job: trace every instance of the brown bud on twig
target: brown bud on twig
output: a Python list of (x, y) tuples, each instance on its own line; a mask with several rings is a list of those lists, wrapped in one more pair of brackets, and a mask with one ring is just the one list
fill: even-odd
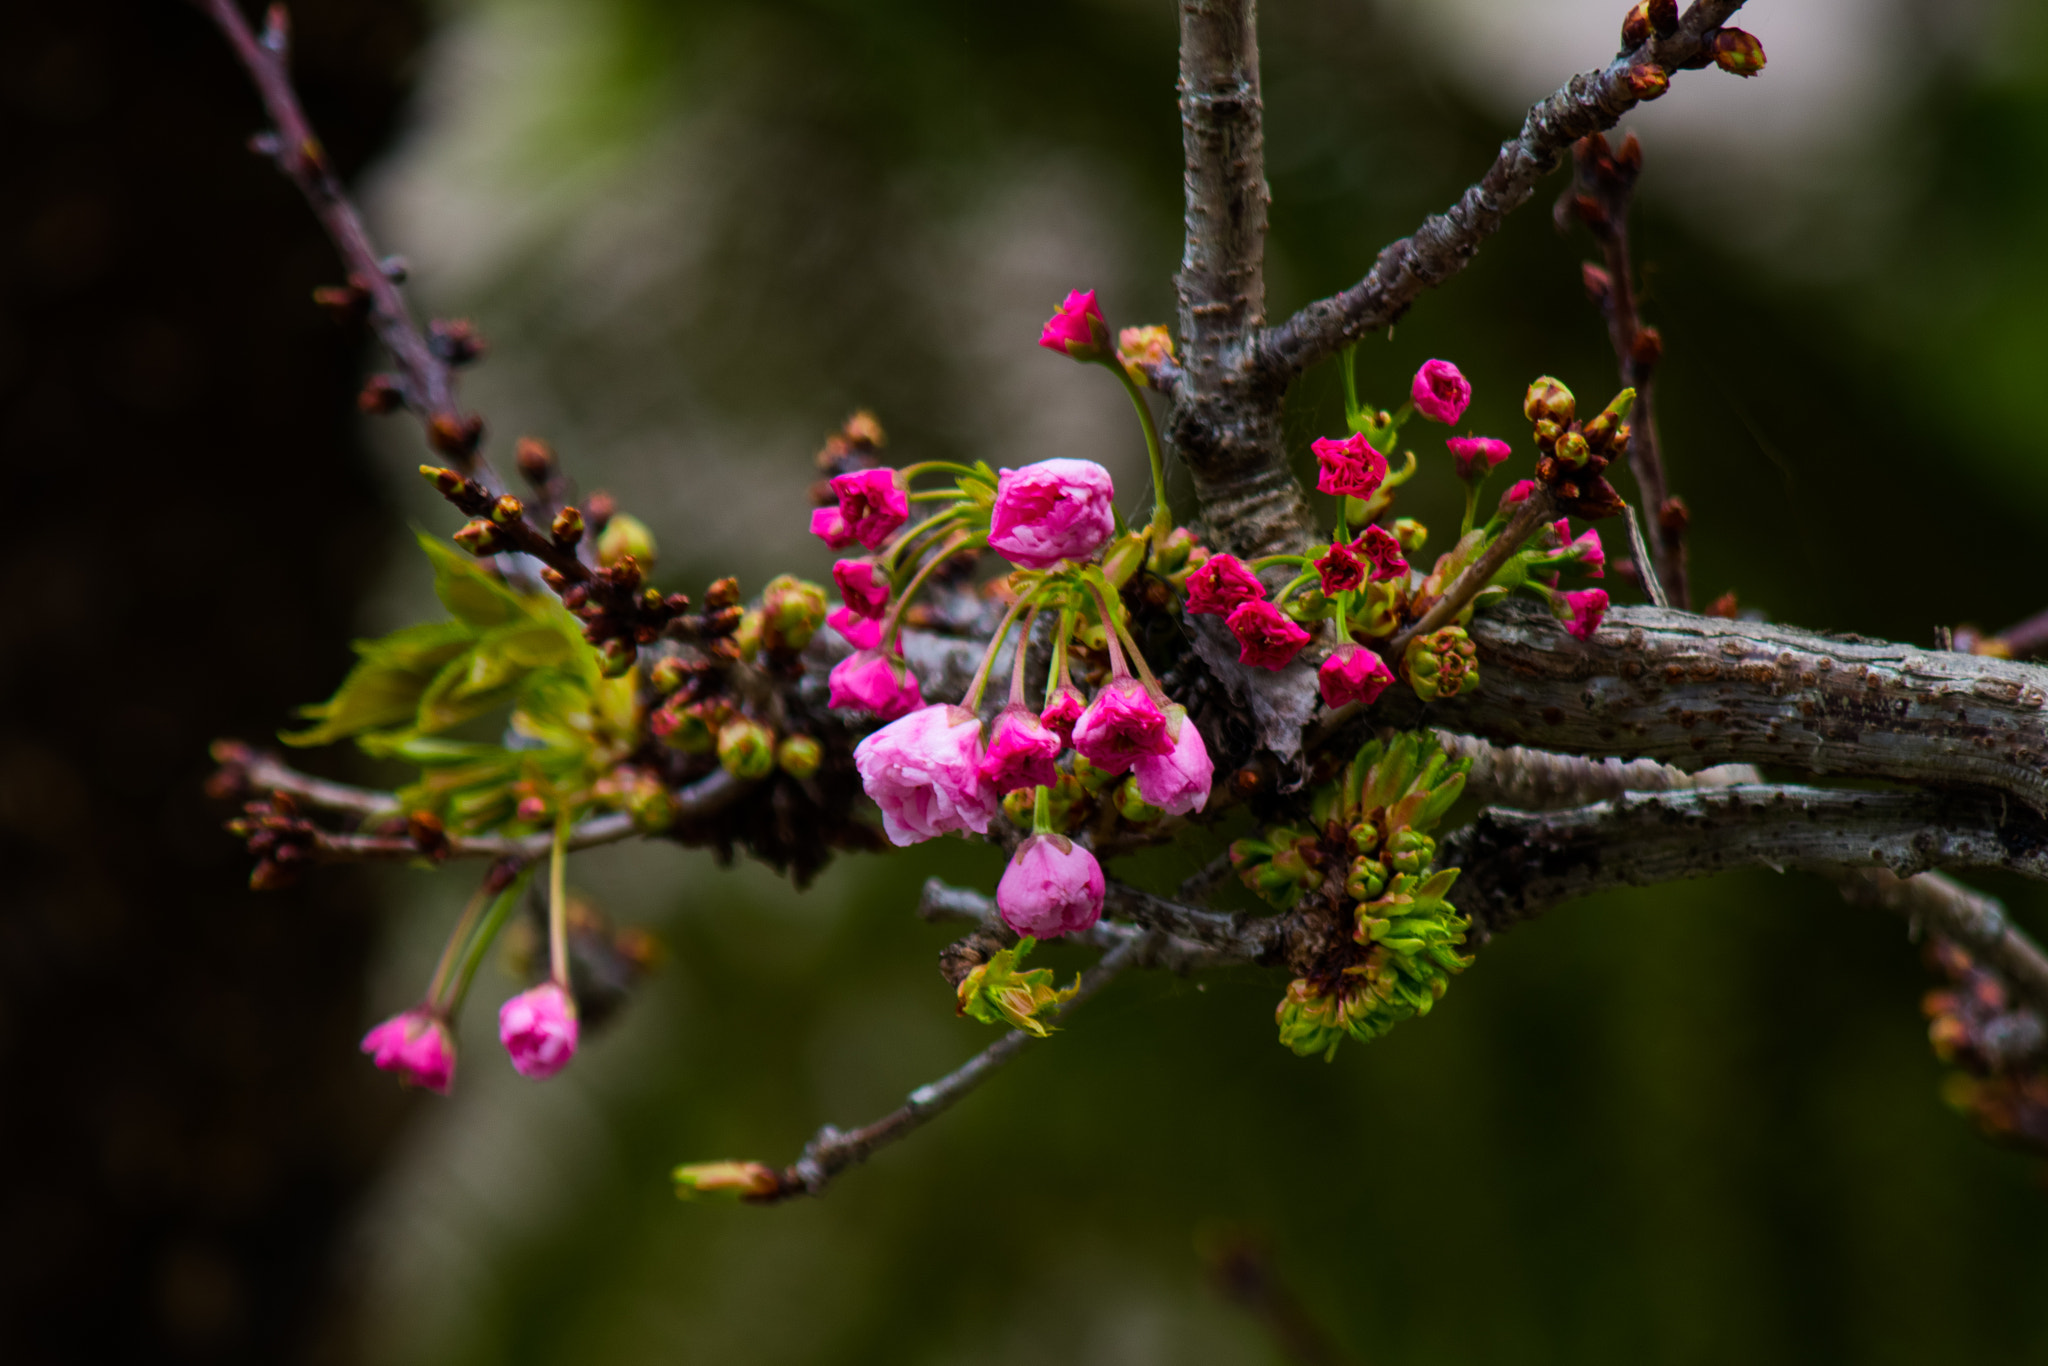
[(1658, 510), (1659, 525), (1666, 535), (1675, 537), (1683, 535), (1689, 525), (1689, 510), (1683, 499), (1675, 495), (1666, 499)]
[(1719, 596), (1705, 611), (1705, 616), (1731, 620), (1736, 619), (1739, 614), (1738, 595), (1732, 590)]
[(436, 319), (429, 324), (429, 349), (438, 357), (452, 366), (461, 366), (479, 359), (486, 349), (484, 340), (471, 321), (466, 319), (446, 320)]
[(507, 525), (519, 521), (524, 515), (524, 504), (515, 496), (508, 493), (499, 497), (493, 505), (490, 514), (492, 521), (501, 526)]
[(704, 604), (707, 611), (715, 611), (735, 606), (741, 601), (738, 578), (726, 577), (713, 582), (707, 589)]
[(566, 547), (572, 547), (579, 543), (584, 534), (584, 518), (575, 506), (566, 506), (557, 513), (552, 522), (551, 531), (556, 543)]
[(1662, 67), (1654, 63), (1631, 64), (1622, 75), (1631, 96), (1639, 102), (1649, 102), (1662, 96), (1669, 88), (1669, 75)]
[(556, 472), (556, 458), (552, 448), (544, 441), (531, 436), (521, 436), (517, 442), (515, 459), (522, 476), (537, 488), (545, 486)]
[(1630, 358), (1631, 364), (1641, 373), (1646, 374), (1661, 359), (1662, 349), (1661, 334), (1654, 326), (1644, 326), (1639, 328), (1633, 341)]
[(455, 542), (473, 555), (480, 557), (495, 553), (500, 547), (500, 539), (496, 529), (489, 521), (478, 519), (471, 521), (453, 535)]
[(1625, 17), (1621, 32), (1621, 50), (1632, 51), (1650, 38), (1652, 31), (1648, 10), (1648, 0), (1638, 0)]
[(370, 377), (358, 395), (357, 404), (360, 411), (370, 415), (388, 415), (397, 411), (404, 406), (405, 399), (403, 390), (396, 378), (386, 374), (378, 374)]
[(1606, 269), (1589, 262), (1582, 265), (1582, 281), (1590, 300), (1604, 311), (1608, 305), (1613, 291), (1613, 277)]
[(601, 533), (617, 511), (616, 500), (607, 492), (599, 490), (591, 493), (584, 501), (583, 516), (590, 530)]
[(317, 287), (311, 292), (314, 303), (327, 311), (338, 321), (350, 325), (360, 322), (367, 312), (368, 294), (352, 282), (346, 285)]
[(438, 452), (459, 458), (466, 458), (474, 453), (481, 441), (483, 426), (481, 418), (474, 415), (461, 416), (447, 413), (435, 413), (428, 419), (427, 426), (429, 445)]
[(446, 854), (449, 843), (442, 820), (431, 811), (417, 810), (407, 814), (407, 836), (421, 853), (431, 858), (437, 858)]
[(1679, 6), (1677, 0), (1648, 0), (1647, 11), (1651, 28), (1658, 37), (1668, 38), (1677, 32), (1680, 22)]
[(1751, 34), (1739, 28), (1723, 28), (1716, 34), (1712, 46), (1714, 61), (1722, 70), (1744, 77), (1751, 77), (1761, 72), (1767, 63), (1761, 43)]

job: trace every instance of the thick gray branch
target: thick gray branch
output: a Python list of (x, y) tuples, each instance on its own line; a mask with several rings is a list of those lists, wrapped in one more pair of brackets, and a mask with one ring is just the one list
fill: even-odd
[(1255, 337), (1245, 368), (1249, 378), (1282, 385), (1322, 359), (1399, 318), (1419, 294), (1460, 271), (1508, 214), (1530, 198), (1538, 182), (1555, 168), (1576, 139), (1610, 128), (1647, 94), (1661, 89), (1655, 77), (1645, 86), (1642, 72), (1651, 68), (1663, 76), (1697, 61), (1706, 49), (1703, 39), (1740, 9), (1742, 0), (1699, 0), (1686, 12), (1672, 37), (1652, 39), (1597, 71), (1580, 74), (1530, 110), (1517, 137), (1503, 144), (1492, 168), (1446, 213), (1431, 217), (1412, 235), (1381, 251), (1371, 271), (1357, 284), (1339, 294), (1308, 305), (1285, 322)]

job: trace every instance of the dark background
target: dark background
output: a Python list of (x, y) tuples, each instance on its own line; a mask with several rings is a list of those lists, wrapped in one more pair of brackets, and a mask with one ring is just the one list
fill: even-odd
[[(590, 1089), (522, 1092), (526, 1111), (463, 1111), (511, 1146), (566, 1153), (585, 1173), (567, 1207), (510, 1184), (488, 1198), (544, 1210), (468, 1257), (489, 1269), (432, 1347), (392, 1345), (407, 1321), (367, 1271), (354, 1221), (441, 1103), (396, 1092), (355, 1054), (359, 1031), (395, 1000), (371, 985), (394, 883), (340, 870), (262, 897), (200, 788), (212, 737), (263, 737), (338, 679), (401, 522), (351, 413), (362, 352), (307, 303), (336, 268), (295, 192), (244, 148), (257, 108), (211, 31), (184, 5), (113, 0), (89, 8), (10, 6), (0, 69), (0, 456), (14, 484), (0, 625), (0, 1158), (0, 1357), (10, 1361), (639, 1360), (1148, 1359), (1199, 1333), (1203, 1360), (1276, 1360), (1273, 1342), (1204, 1287), (1204, 1249), (1247, 1228), (1342, 1350), (1362, 1361), (2048, 1360), (2041, 1194), (2035, 1161), (1986, 1146), (1941, 1106), (1916, 1001), (1929, 982), (1897, 923), (1841, 905), (1822, 884), (1760, 873), (1588, 903), (1502, 939), (1430, 1019), (1323, 1068), (1272, 1045), (1268, 977), (1121, 984), (1064, 1041), (812, 1208), (678, 1210), (662, 1190), (669, 1162), (726, 1155), (786, 1160), (821, 1119), (855, 1123), (979, 1044), (975, 1027), (896, 1027), (948, 1009), (929, 962), (942, 937), (902, 911), (927, 871), (990, 879), (979, 852), (947, 849), (840, 870), (836, 920), (690, 859), (652, 884), (674, 961), (618, 1044), (591, 1048)], [(1655, 194), (1655, 145), (1638, 236), (1670, 354), (1660, 407), (1673, 483), (1694, 505), (1696, 592), (1733, 590), (1783, 620), (1929, 643), (1937, 623), (2002, 624), (2041, 608), (2043, 199), (2048, 146), (2039, 25), (2016, 9), (1997, 62), (1931, 54), (1843, 215), (1882, 198), (1895, 225), (1856, 266), (1819, 280), (1724, 248)], [(1169, 7), (615, 3), (600, 8), (631, 44), (620, 96), (684, 107), (714, 86), (756, 150), (743, 208), (713, 241), (719, 286), (677, 348), (677, 369), (733, 406), (778, 403), (822, 433), (855, 402), (877, 402), (902, 448), (950, 457), (948, 429), (919, 405), (948, 341), (888, 315), (893, 175), (968, 176), (1020, 147), (1078, 149), (1122, 178), (1137, 260), (1128, 318), (1167, 316), (1179, 237)], [(1277, 313), (1336, 285), (1480, 170), (1504, 129), (1355, 6), (1271, 6), (1266, 32)], [(1605, 396), (1612, 358), (1544, 208), (1555, 181), (1461, 277), (1402, 323), (1383, 374), (1451, 354), (1480, 385), (1473, 421), (1506, 434), (1525, 378), (1548, 369)], [(390, 144), (427, 31), (415, 5), (322, 1), (295, 6), (300, 90), (340, 165), (353, 170)], [(465, 298), (505, 352), (571, 386), (592, 356), (546, 350), (544, 311), (504, 284)], [(594, 1116), (596, 1149), (514, 1121), (554, 1104)], [(1293, 412), (1302, 445), (1331, 420), (1332, 381), (1313, 375)], [(370, 1239), (371, 1258), (443, 1256), (400, 1231)], [(684, 587), (725, 569), (683, 550), (663, 566)], [(2032, 889), (1996, 886), (2045, 929)], [(800, 490), (807, 451), (772, 473)]]

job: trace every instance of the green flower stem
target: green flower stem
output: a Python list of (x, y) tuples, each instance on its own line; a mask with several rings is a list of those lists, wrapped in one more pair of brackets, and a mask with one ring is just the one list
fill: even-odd
[(1068, 647), (1078, 617), (1071, 607), (1062, 607), (1054, 642), (1053, 654), (1049, 669), (1046, 693), (1048, 706), (1053, 693), (1063, 686), (1071, 686), (1068, 670)]
[[(1028, 598), (1020, 597), (1007, 611), (992, 636), (961, 705), (971, 712), (979, 712), (983, 692), (994, 661), (1009, 630), (1019, 614), (1030, 604)], [(1021, 692), (1021, 673), (1013, 692)], [(1019, 651), (1021, 655), (1023, 646), (1020, 642)]]
[(1050, 799), (1049, 788), (1044, 785), (1040, 785), (1035, 788), (1034, 801), (1033, 834), (1047, 834), (1053, 832), (1050, 816)]
[(1015, 650), (1009, 704), (1013, 706), (1027, 706), (1025, 683), (1026, 663), (1031, 636), (1040, 611), (1040, 606), (1034, 603), (1025, 621)]
[(938, 565), (976, 538), (970, 533), (956, 532), (925, 562), (894, 602), (880, 632), (880, 641), (885, 645), (892, 641), (901, 615), (915, 594)]
[(947, 488), (912, 492), (907, 495), (909, 502), (933, 502), (945, 500), (960, 501), (961, 496), (957, 489)]
[(1167, 499), (1165, 468), (1162, 443), (1156, 424), (1142, 391), (1112, 354), (1103, 358), (1101, 362), (1115, 374), (1124, 387), (1138, 415), (1146, 440), (1155, 495), (1155, 506), (1149, 530), (1154, 545), (1161, 544), (1172, 525)]
[(566, 878), (567, 844), (573, 823), (566, 806), (558, 816), (551, 853), (549, 881), (549, 948), (552, 980), (566, 991), (569, 987), (569, 966), (566, 924)]
[(427, 989), (426, 1000), (430, 1009), (437, 1009), (444, 990), (447, 986), (460, 954), (484, 908), (492, 899), (487, 889), (489, 884), (487, 880), (480, 884), (468, 901), (445, 945)]
[(1248, 563), (1248, 568), (1255, 571), (1281, 564), (1303, 566), (1310, 563), (1310, 557), (1305, 555), (1276, 554), (1259, 558)]
[(1163, 704), (1167, 700), (1162, 686), (1154, 676), (1137, 645), (1111, 609), (1100, 587), (1091, 580), (1089, 586), (1102, 613), (1110, 646), (1113, 664), (1118, 672), (1124, 672), (1116, 643), (1120, 638), (1128, 648), (1131, 661), (1135, 664), (1139, 677), (1149, 691)]
[(1347, 425), (1356, 431), (1362, 411), (1358, 398), (1355, 378), (1356, 344), (1343, 349), (1340, 354), (1342, 376), (1346, 407)]
[(1299, 575), (1280, 590), (1272, 600), (1276, 608), (1285, 602), (1294, 592), (1319, 578), (1316, 572), (1309, 570)]
[(522, 872), (492, 905), (469, 945), (458, 971), (445, 1008), (446, 1016), (452, 1019), (458, 1015), (477, 970), (532, 877), (533, 870), (529, 868)]
[(1478, 491), (1479, 492), (1480, 482), (1470, 482), (1465, 485), (1464, 513), (1461, 520), (1460, 539), (1469, 534), (1473, 527), (1476, 514)]
[(883, 569), (894, 578), (898, 560), (911, 544), (926, 535), (943, 528), (948, 521), (960, 519), (967, 509), (965, 504), (959, 504), (910, 527), (883, 556), (880, 562)]
[(988, 478), (980, 471), (954, 462), (932, 460), (914, 463), (897, 471), (898, 478), (906, 483), (919, 475), (935, 472), (948, 473), (986, 483)]

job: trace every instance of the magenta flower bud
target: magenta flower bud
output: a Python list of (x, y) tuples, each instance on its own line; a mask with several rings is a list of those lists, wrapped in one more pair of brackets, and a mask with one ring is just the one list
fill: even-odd
[(1040, 716), (1041, 723), (1058, 736), (1064, 746), (1072, 743), (1073, 731), (1086, 706), (1086, 700), (1078, 690), (1069, 684), (1062, 684), (1051, 694)]
[(892, 721), (918, 708), (923, 702), (917, 678), (900, 658), (891, 657), (874, 650), (863, 649), (834, 666), (828, 678), (830, 689), (829, 706), (835, 709), (864, 709), (885, 721)]
[(1011, 704), (998, 714), (978, 771), (999, 797), (1018, 789), (1055, 784), (1059, 777), (1055, 761), (1065, 744), (1060, 735), (1045, 725), (1037, 714), (1021, 704)]
[(1265, 586), (1241, 560), (1226, 553), (1216, 553), (1189, 575), (1186, 581), (1187, 590), (1186, 611), (1191, 614), (1206, 614), (1227, 617), (1232, 610), (1245, 601), (1263, 599), (1266, 595)]
[(365, 1034), (360, 1047), (379, 1069), (397, 1074), (404, 1084), (426, 1088), (444, 1096), (450, 1091), (456, 1059), (455, 1043), (443, 1019), (418, 1006), (382, 1022)]
[(1106, 888), (1103, 872), (1092, 853), (1058, 834), (1036, 834), (1021, 842), (998, 884), (996, 899), (1002, 919), (1014, 932), (1043, 940), (1088, 930), (1100, 917)]
[(1454, 461), (1457, 477), (1468, 483), (1476, 482), (1509, 458), (1512, 452), (1508, 443), (1489, 437), (1455, 437), (1447, 440), (1446, 445)]
[(1586, 532), (1565, 546), (1567, 552), (1575, 555), (1589, 577), (1599, 578), (1604, 577), (1605, 556), (1602, 541), (1596, 529), (1589, 528)]
[(1059, 458), (1043, 461), (1015, 470), (1001, 469), (991, 517), (990, 548), (1024, 569), (1047, 569), (1064, 560), (1089, 561), (1114, 533), (1113, 482), (1108, 470), (1092, 461)]
[(1371, 649), (1355, 643), (1347, 643), (1325, 660), (1318, 672), (1319, 691), (1325, 704), (1333, 709), (1355, 702), (1370, 704), (1394, 681), (1394, 675), (1381, 658)]
[(1174, 747), (1165, 716), (1154, 699), (1137, 680), (1127, 677), (1114, 678), (1100, 689), (1073, 726), (1072, 742), (1076, 751), (1105, 773), (1122, 774), (1140, 757), (1169, 754)]
[(1431, 420), (1447, 425), (1453, 424), (1462, 416), (1471, 399), (1471, 386), (1454, 364), (1440, 359), (1433, 359), (1424, 363), (1415, 375), (1411, 388), (1411, 397), (1418, 412)]
[(529, 1079), (544, 1080), (558, 1073), (574, 1056), (579, 1040), (579, 1023), (575, 1004), (563, 987), (551, 980), (508, 999), (499, 1011), (499, 1035), (516, 1071)]
[(883, 616), (890, 600), (891, 586), (888, 576), (882, 573), (873, 561), (841, 559), (834, 564), (832, 572), (846, 608), (853, 613), (863, 618), (879, 618)]
[(811, 514), (810, 532), (824, 541), (828, 547), (837, 550), (846, 548), (856, 543), (839, 507), (816, 508)]
[(1366, 527), (1359, 544), (1366, 558), (1372, 562), (1373, 567), (1370, 577), (1375, 582), (1387, 581), (1408, 574), (1409, 566), (1398, 540), (1392, 534), (1376, 525)]
[(1308, 633), (1268, 602), (1258, 601), (1241, 604), (1226, 620), (1226, 625), (1238, 639), (1241, 647), (1240, 663), (1277, 671), (1290, 663), (1310, 638)]
[(840, 499), (840, 512), (849, 535), (870, 550), (878, 548), (909, 519), (909, 498), (893, 469), (878, 468), (857, 471), (833, 477), (831, 486)]
[(1603, 620), (1609, 606), (1609, 596), (1603, 589), (1586, 589), (1559, 593), (1553, 603), (1553, 611), (1566, 622), (1567, 633), (1581, 641), (1590, 640)]
[(1512, 485), (1503, 495), (1500, 501), (1499, 510), (1503, 512), (1510, 511), (1533, 495), (1536, 491), (1537, 486), (1533, 480), (1521, 480)]
[(826, 617), (826, 623), (858, 651), (874, 651), (879, 647), (883, 624), (880, 620), (859, 615), (849, 608), (843, 607), (831, 610)]
[(962, 707), (937, 703), (910, 713), (864, 738), (854, 751), (854, 763), (865, 790), (881, 809), (886, 834), (892, 843), (905, 847), (952, 831), (985, 834), (990, 820), (999, 808), (1000, 798), (979, 772), (983, 755), (980, 719)]
[(1102, 359), (1109, 354), (1109, 333), (1105, 317), (1098, 303), (1095, 291), (1071, 291), (1043, 327), (1039, 343), (1043, 347), (1066, 355), (1078, 361), (1090, 362)]
[(1190, 720), (1184, 707), (1174, 704), (1166, 709), (1168, 735), (1173, 741), (1173, 751), (1164, 755), (1146, 755), (1131, 764), (1140, 797), (1149, 805), (1174, 816), (1204, 809), (1213, 783), (1214, 766), (1198, 729)]
[(1388, 474), (1388, 460), (1361, 434), (1355, 434), (1341, 441), (1320, 437), (1312, 443), (1312, 451), (1318, 463), (1318, 490), (1329, 494), (1369, 499), (1378, 491)]
[(1366, 581), (1366, 568), (1350, 545), (1334, 541), (1325, 555), (1312, 562), (1318, 573), (1321, 592), (1333, 598), (1337, 594), (1354, 590)]

